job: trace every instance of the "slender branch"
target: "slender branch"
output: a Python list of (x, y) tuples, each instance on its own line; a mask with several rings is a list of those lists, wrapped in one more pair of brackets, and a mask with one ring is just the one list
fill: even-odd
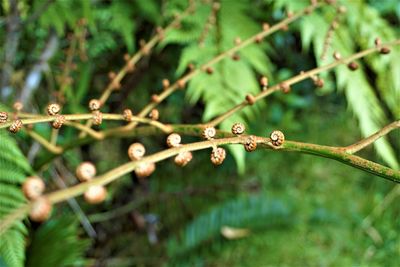
[(63, 148), (55, 145), (48, 141), (40, 135), (32, 130), (28, 130), (28, 128), (26, 131), (28, 135), (44, 147), (49, 151), (54, 154), (60, 154), (63, 152)]
[[(188, 144), (178, 147), (172, 148), (147, 156), (140, 160), (128, 162), (109, 171), (104, 174), (94, 178), (93, 180), (70, 187), (65, 189), (50, 193), (46, 195), (50, 202), (54, 204), (82, 194), (92, 185), (105, 185), (117, 179), (122, 176), (135, 170), (140, 164), (153, 162), (154, 163), (164, 160), (185, 151), (197, 151), (222, 145), (233, 144), (242, 144), (246, 143), (248, 136), (242, 136), (221, 138), (209, 141), (205, 141)], [(339, 147), (334, 147), (312, 144), (290, 141), (285, 141), (282, 146), (277, 147), (272, 144), (270, 138), (260, 137), (256, 137), (256, 141), (261, 148), (271, 149), (275, 151), (288, 151), (304, 153), (333, 159), (356, 168), (363, 170), (397, 183), (400, 183), (400, 172), (351, 154), (346, 153)], [(4, 221), (0, 223), (0, 234), (10, 227), (16, 221), (10, 220), (7, 215)], [(24, 206), (9, 215), (14, 218), (16, 217), (15, 213), (28, 212), (30, 209)]]
[[(48, 122), (54, 122), (57, 118), (56, 116), (36, 115), (26, 113), (22, 113), (18, 115), (21, 119), (21, 120), (24, 125), (29, 124), (34, 124)], [(152, 120), (153, 119), (144, 118), (136, 116), (132, 116), (131, 120), (139, 123), (148, 124), (156, 127), (168, 134), (172, 130), (168, 126), (158, 121)], [(91, 120), (93, 118), (93, 114), (67, 114), (63, 115), (68, 123), (70, 121)], [(119, 114), (103, 113), (102, 116), (103, 120), (107, 120), (126, 121), (123, 115)], [(0, 129), (10, 127), (13, 121), (8, 121), (0, 124)], [(85, 131), (89, 133), (86, 126), (82, 125), (86, 128), (84, 128), (75, 124), (71, 124), (65, 123), (66, 125), (70, 125), (76, 127), (80, 127), (80, 130)], [(111, 133), (115, 130), (111, 129), (106, 133)], [(100, 133), (94, 136), (101, 137)]]
[(400, 128), (400, 120), (398, 120), (386, 126), (372, 135), (354, 144), (344, 147), (343, 149), (346, 153), (353, 154), (363, 149), (369, 145), (373, 143), (378, 139), (386, 135), (392, 131), (398, 128)]
[(74, 127), (75, 128), (83, 132), (85, 132), (90, 136), (97, 140), (101, 140), (104, 139), (104, 135), (102, 133), (92, 129), (92, 128), (87, 127), (86, 125), (75, 122), (70, 121), (66, 121), (64, 124), (68, 126)]
[[(283, 83), (289, 86), (295, 84), (299, 82), (307, 79), (324, 71), (332, 69), (342, 64), (347, 64), (355, 60), (376, 52), (379, 52), (380, 47), (374, 47), (359, 52), (348, 57), (333, 62), (324, 66), (318, 67), (288, 79), (261, 92), (254, 97), (254, 102), (259, 100), (272, 94), (273, 93), (281, 90), (281, 86)], [(206, 124), (210, 125), (215, 126), (219, 124), (234, 114), (250, 104), (246, 99), (244, 101), (214, 119)], [(384, 45), (388, 47), (392, 46), (400, 45), (400, 39), (386, 44)]]
[(50, 143), (53, 145), (56, 145), (59, 132), (59, 129), (52, 128), (51, 133)]

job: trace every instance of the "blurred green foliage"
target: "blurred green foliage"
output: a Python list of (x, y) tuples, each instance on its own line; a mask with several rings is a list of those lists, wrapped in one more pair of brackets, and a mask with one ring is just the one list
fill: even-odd
[[(186, 168), (179, 169), (170, 161), (161, 162), (149, 180), (138, 180), (132, 173), (108, 186), (109, 195), (106, 202), (96, 207), (77, 200), (93, 225), (97, 235), (90, 246), (87, 235), (75, 221), (77, 215), (65, 204), (57, 205), (50, 221), (38, 227), (25, 221), (14, 226), (0, 241), (0, 266), (83, 266), (93, 264), (101, 266), (400, 266), (400, 224), (399, 187), (368, 174), (328, 160), (304, 155), (259, 151), (247, 155), (242, 148), (230, 148), (230, 153), (225, 163), (219, 168), (210, 165), (208, 151), (196, 152), (194, 159)], [(88, 34), (73, 59), (76, 67), (69, 75), (72, 79), (65, 92), (66, 103), (63, 112), (77, 113), (84, 112), (88, 101), (99, 96), (108, 82), (107, 72), (118, 70), (124, 63), (123, 54), (137, 51), (141, 39), (148, 40), (158, 26), (167, 25), (176, 13), (180, 13), (188, 5), (186, 0), (152, 1), (119, 0), (115, 1), (20, 0), (18, 4), (21, 22), (29, 20), (33, 14), (40, 13), (37, 19), (22, 25), (18, 49), (13, 64), (15, 69), (11, 78), (12, 94), (2, 98), (2, 110), (19, 97), (25, 79), (44, 51), (50, 35), (56, 34), (59, 45), (27, 107), (29, 111), (42, 112), (47, 103), (54, 100), (62, 84), (58, 78), (62, 73), (72, 36), (82, 30), (81, 19), (85, 19)], [(337, 13), (334, 7), (326, 6), (290, 25), (289, 30), (277, 32), (258, 45), (254, 44), (239, 52), (240, 61), (227, 58), (214, 67), (214, 75), (199, 74), (189, 83), (186, 91), (176, 92), (161, 105), (161, 121), (173, 123), (198, 123), (213, 118), (241, 101), (248, 92), (258, 93), (258, 78), (265, 74), (273, 85), (304, 70), (332, 62), (331, 55), (335, 50), (346, 56), (371, 46), (378, 35), (384, 42), (400, 38), (400, 5), (397, 0), (337, 1), (346, 7), (347, 13), (341, 16), (325, 61), (320, 58), (327, 29)], [(288, 139), (331, 145), (348, 145), (400, 116), (400, 51), (395, 47), (389, 56), (372, 55), (359, 62), (361, 69), (351, 73), (344, 65), (321, 75), (325, 80), (325, 87), (317, 91), (309, 80), (296, 85), (290, 95), (276, 94), (224, 122), (220, 127), (227, 130), (233, 122), (243, 121), (252, 134), (263, 135), (275, 129), (283, 130)], [(104, 112), (119, 112), (126, 106), (138, 111), (147, 103), (151, 95), (160, 91), (162, 79), (166, 77), (174, 81), (186, 72), (187, 63), (200, 65), (233, 46), (236, 36), (243, 40), (260, 30), (262, 22), (274, 23), (284, 18), (286, 10), (297, 11), (310, 2), (288, 0), (236, 1), (222, 0), (212, 28), (203, 36), (206, 22), (212, 12), (212, 1), (197, 1), (196, 12), (183, 20), (180, 27), (169, 32), (151, 55), (139, 62), (136, 71), (123, 80), (121, 91), (112, 95)], [(26, 156), (31, 152), (32, 140), (23, 135), (13, 138), (0, 131), (0, 218), (25, 201), (17, 186), (33, 171), (44, 177), (51, 189), (56, 189), (50, 171), (45, 168), (32, 170)], [(94, 161), (100, 174), (127, 161), (125, 148), (134, 141), (143, 142), (151, 153), (164, 149), (165, 136), (130, 139), (111, 139), (72, 149), (63, 154), (61, 162), (72, 171), (83, 160)], [(362, 152), (362, 156), (398, 168), (400, 146), (398, 131)], [(7, 40), (6, 19), (10, 14), (9, 0), (1, 1), (0, 40), (2, 44)], [(223, 226), (249, 229), (250, 235), (230, 241), (220, 234)], [(65, 127), (60, 134), (59, 144), (75, 143), (77, 131)], [(35, 125), (35, 130), (44, 136), (50, 137), (50, 126)], [(34, 161), (39, 162), (49, 154), (41, 149)], [(105, 128), (118, 125), (109, 121), (100, 127)], [(8, 53), (1, 45), (0, 54)], [(184, 142), (194, 141), (189, 137), (184, 137)]]

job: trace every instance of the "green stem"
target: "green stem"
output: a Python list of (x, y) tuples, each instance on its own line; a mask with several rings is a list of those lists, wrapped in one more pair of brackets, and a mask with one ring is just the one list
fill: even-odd
[[(174, 156), (185, 151), (196, 151), (222, 145), (233, 144), (244, 144), (247, 140), (248, 136), (244, 136), (230, 137), (193, 143), (180, 146), (181, 147), (172, 148), (150, 155), (138, 161), (131, 161), (111, 170), (104, 174), (99, 176), (88, 182), (78, 184), (74, 186), (47, 194), (46, 197), (54, 204), (82, 194), (92, 185), (105, 185), (134, 170), (139, 164), (153, 162), (155, 163)], [(261, 147), (278, 151), (290, 151), (304, 153), (329, 158), (368, 172), (394, 182), (400, 183), (400, 171), (389, 168), (348, 153), (341, 148), (290, 141), (285, 141), (283, 145), (278, 148), (271, 143), (269, 138), (259, 137), (255, 137), (260, 148)], [(0, 234), (5, 232), (16, 221), (29, 211), (29, 203), (16, 210), (5, 218), (0, 224)]]
[(283, 145), (281, 150), (286, 151), (290, 151), (304, 153), (332, 159), (373, 174), (394, 182), (400, 183), (400, 171), (394, 170), (390, 168), (354, 155), (348, 153), (344, 151), (339, 147), (333, 147), (290, 141), (286, 141)]

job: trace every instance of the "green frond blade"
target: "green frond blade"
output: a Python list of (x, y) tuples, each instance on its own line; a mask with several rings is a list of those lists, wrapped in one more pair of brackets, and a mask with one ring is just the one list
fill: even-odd
[(179, 235), (179, 237), (175, 237), (169, 240), (168, 245), (168, 251), (169, 255), (174, 256), (187, 252), (199, 246), (204, 242), (218, 237), (221, 229), (224, 226), (244, 228), (261, 228), (266, 229), (270, 227), (282, 225), (290, 225), (293, 215), (289, 206), (285, 203), (279, 200), (274, 200), (261, 196), (250, 196), (228, 201), (197, 217), (193, 222), (189, 223)]
[[(0, 147), (1, 151), (0, 156), (0, 220), (5, 216), (25, 203), (26, 201), (21, 189), (20, 185), (31, 172), (32, 174), (32, 170), (27, 160), (19, 149), (15, 141), (8, 133), (1, 129), (0, 134)], [(25, 237), (27, 233), (26, 226), (21, 222), (17, 222), (0, 237), (0, 258), (5, 262), (6, 266), (11, 266), (15, 267), (24, 266), (25, 256)]]
[(32, 241), (27, 251), (27, 261), (26, 266), (74, 266), (86, 266), (90, 263), (84, 256), (87, 249), (90, 244), (90, 241), (79, 237), (79, 225), (75, 219), (70, 217), (64, 216), (47, 222), (44, 224), (34, 233)]

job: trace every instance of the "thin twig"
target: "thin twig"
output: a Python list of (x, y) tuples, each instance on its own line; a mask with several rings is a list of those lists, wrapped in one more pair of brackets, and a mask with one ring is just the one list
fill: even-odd
[(97, 140), (101, 140), (104, 139), (104, 135), (102, 133), (92, 129), (92, 128), (87, 127), (86, 125), (71, 121), (66, 121), (64, 124), (67, 126), (71, 126), (83, 132), (85, 132), (90, 136)]
[[(24, 113), (19, 114), (20, 119), (24, 125), (30, 124), (34, 124), (48, 122), (54, 122), (57, 118), (56, 116), (36, 115)], [(168, 126), (158, 121), (152, 120), (153, 119), (144, 118), (136, 116), (132, 116), (130, 121), (133, 121), (144, 124), (148, 124), (156, 127), (168, 134), (171, 130)], [(66, 121), (72, 121), (89, 120), (93, 119), (93, 114), (67, 114), (63, 115)], [(125, 117), (121, 114), (103, 113), (102, 114), (103, 121), (104, 120), (125, 121)], [(13, 121), (10, 121), (0, 124), (0, 129), (6, 128), (10, 127)], [(86, 125), (85, 128), (81, 128), (80, 130), (88, 132)], [(66, 125), (70, 125), (76, 127), (80, 127), (75, 124), (71, 125), (71, 124), (66, 123)], [(97, 136), (97, 137), (101, 137), (100, 132)]]
[(32, 130), (26, 129), (26, 131), (28, 135), (39, 143), (49, 151), (54, 154), (60, 154), (63, 152), (63, 148), (55, 145), (48, 141), (40, 135)]
[(396, 129), (400, 128), (400, 120), (398, 120), (386, 126), (370, 136), (354, 144), (344, 147), (343, 149), (346, 153), (353, 154), (363, 149), (373, 143), (378, 139), (386, 135), (392, 131)]

